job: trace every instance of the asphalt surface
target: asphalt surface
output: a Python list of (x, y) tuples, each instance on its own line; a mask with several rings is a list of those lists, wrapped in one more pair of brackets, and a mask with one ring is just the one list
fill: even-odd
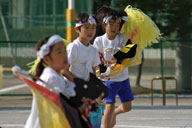
[[(132, 103), (133, 108), (130, 112), (122, 114), (117, 116), (117, 123), (115, 128), (192, 128), (192, 95), (179, 95), (178, 106), (176, 104), (175, 95), (168, 95), (166, 101), (166, 106), (162, 106), (162, 102), (161, 95), (155, 95), (154, 106), (151, 106), (151, 99), (150, 95), (146, 94), (147, 95), (137, 95)], [(30, 96), (0, 96), (0, 128), (23, 128), (25, 122), (30, 112), (31, 107), (31, 103), (32, 97)], [(13, 85), (18, 85), (23, 84), (16, 77), (10, 76), (9, 77), (5, 76), (3, 88), (13, 87)], [(30, 90), (27, 86), (8, 92), (11, 94), (30, 94)], [(147, 75), (144, 80), (142, 77), (142, 85), (149, 87), (152, 77)], [(168, 89), (174, 88), (175, 84), (170, 81), (167, 84)], [(161, 82), (155, 82), (155, 88), (161, 88)], [(130, 79), (133, 86), (134, 84), (135, 78), (133, 75)], [(120, 103), (118, 97), (116, 107)]]
[[(133, 102), (133, 108), (130, 112), (122, 114), (118, 116), (117, 117), (117, 123), (115, 127), (116, 128), (192, 128), (192, 98), (182, 98), (184, 97), (179, 98), (179, 106), (175, 106), (175, 99), (173, 98), (168, 98), (167, 100), (167, 104), (166, 106), (162, 106), (161, 98), (155, 98), (154, 106), (151, 106), (150, 102), (150, 98), (147, 98), (135, 97), (135, 99)], [(0, 127), (5, 128), (22, 128), (30, 112), (31, 106), (31, 101), (32, 97), (30, 96), (1, 96), (0, 99)], [(117, 102), (116, 106), (119, 105), (119, 100), (117, 97)]]
[[(117, 123), (115, 127), (116, 128), (191, 128), (192, 126), (192, 113), (191, 109), (148, 109), (144, 108), (146, 109), (134, 109), (128, 113), (119, 115), (117, 118)], [(3, 128), (21, 128), (24, 126), (24, 122), (27, 118), (29, 113), (29, 110), (21, 110), (17, 109), (19, 110), (0, 110), (0, 126)]]

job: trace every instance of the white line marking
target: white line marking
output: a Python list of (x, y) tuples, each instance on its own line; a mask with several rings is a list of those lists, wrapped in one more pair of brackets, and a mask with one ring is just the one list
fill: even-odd
[(117, 119), (117, 123), (119, 121), (130, 121), (134, 120), (132, 121), (137, 120), (143, 121), (147, 120), (145, 121), (150, 120), (189, 120), (189, 118), (183, 118), (185, 117), (176, 118), (178, 117), (174, 118), (176, 117), (171, 118), (167, 117), (161, 118), (139, 118), (135, 117), (137, 118), (131, 117), (133, 118), (126, 119), (128, 118), (124, 119)]
[[(117, 128), (171, 128), (171, 127), (159, 127), (158, 126), (156, 127), (156, 126), (132, 126), (132, 125), (116, 125), (115, 127), (117, 127)], [(173, 128), (173, 127), (172, 127)]]
[(3, 127), (1, 128), (6, 127), (24, 127), (24, 124), (0, 124), (0, 127)]
[[(166, 127), (152, 126), (140, 126), (126, 125), (115, 125), (115, 127), (113, 128), (176, 128), (174, 127)], [(102, 126), (103, 126), (103, 125), (102, 124)]]
[(11, 91), (20, 89), (28, 86), (25, 84), (21, 84), (23, 85), (17, 85), (13, 87), (3, 88), (5, 89), (0, 89), (0, 94), (4, 94)]

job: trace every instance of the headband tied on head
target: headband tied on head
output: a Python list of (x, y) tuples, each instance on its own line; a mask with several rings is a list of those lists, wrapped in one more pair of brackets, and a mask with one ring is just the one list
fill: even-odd
[(81, 21), (77, 23), (76, 23), (75, 27), (79, 27), (85, 24), (96, 24), (96, 20), (92, 17), (94, 16), (89, 16), (89, 17), (86, 23), (82, 23)]
[(50, 51), (50, 47), (54, 45), (63, 41), (63, 38), (61, 36), (57, 35), (54, 35), (50, 37), (47, 43), (42, 45), (40, 49), (37, 53), (37, 56), (41, 58), (42, 60), (44, 57), (44, 56), (48, 55)]
[(103, 18), (103, 22), (106, 24), (110, 23), (109, 22), (112, 18), (112, 16), (108, 16), (110, 17), (105, 17)]
[[(106, 24), (110, 23), (109, 22), (112, 18), (112, 16), (107, 16), (109, 17), (104, 17), (103, 20), (104, 23)], [(129, 18), (128, 20), (128, 16), (123, 16), (118, 18), (121, 20), (123, 20), (128, 22)]]
[(122, 16), (121, 19), (127, 22), (129, 21), (129, 20), (128, 16)]

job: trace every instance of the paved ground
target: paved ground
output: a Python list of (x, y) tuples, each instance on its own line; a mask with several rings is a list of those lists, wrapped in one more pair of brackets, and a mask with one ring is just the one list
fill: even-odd
[[(160, 95), (156, 95), (154, 101), (154, 106), (151, 106), (151, 102), (150, 95), (138, 95), (140, 96), (135, 96), (135, 100), (133, 102), (133, 108), (131, 112), (119, 115), (117, 118), (117, 124), (114, 128), (192, 128), (192, 95), (185, 96), (183, 95), (179, 95), (179, 106), (175, 106), (175, 100), (174, 95), (169, 95), (166, 101), (166, 106), (162, 106), (162, 101)], [(31, 102), (32, 96), (0, 96), (0, 127), (5, 128), (22, 128), (24, 125), (24, 123), (28, 116), (30, 111)], [(12, 76), (4, 78), (4, 88), (11, 87), (14, 85), (22, 84), (18, 79)], [(12, 94), (16, 93), (17, 94), (29, 94), (30, 90), (26, 87), (9, 92)], [(142, 80), (142, 85), (146, 85), (146, 87), (149, 87), (152, 77), (149, 76)], [(131, 75), (131, 82), (134, 86), (135, 77)], [(169, 82), (168, 84), (169, 89), (173, 87), (174, 83)], [(156, 88), (160, 88), (161, 81), (156, 83)], [(120, 103), (117, 97), (117, 105)]]
[[(192, 128), (192, 119), (191, 117), (192, 113), (191, 109), (151, 109), (144, 108), (146, 109), (133, 109), (131, 112), (118, 116), (117, 120), (117, 124), (114, 128)], [(17, 109), (19, 110), (0, 110), (0, 126), (3, 128), (21, 128), (24, 126), (24, 122), (29, 114), (29, 110), (21, 110)]]
[[(133, 108), (131, 112), (119, 115), (117, 118), (117, 124), (114, 128), (192, 128), (192, 98), (179, 98), (179, 106), (175, 106), (175, 99), (173, 98), (168, 98), (167, 101), (168, 102), (167, 106), (162, 106), (161, 103), (161, 99), (156, 97), (155, 101), (154, 106), (150, 106), (150, 98), (142, 98), (136, 97), (134, 101), (133, 102)], [(26, 119), (27, 119), (28, 115), (29, 115), (32, 96), (19, 96), (15, 97), (5, 96), (1, 96), (0, 99), (0, 126), (3, 128), (22, 128)], [(117, 106), (119, 103), (119, 101), (117, 97)]]

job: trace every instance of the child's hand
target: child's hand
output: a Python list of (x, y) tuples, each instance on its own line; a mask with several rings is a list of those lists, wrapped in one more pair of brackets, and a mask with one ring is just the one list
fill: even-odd
[(110, 61), (106, 61), (104, 62), (107, 67), (108, 67), (113, 64), (116, 64), (117, 62), (117, 60), (108, 60)]
[(62, 69), (68, 71), (69, 71), (70, 64), (68, 63), (66, 63), (64, 68)]
[(65, 76), (66, 75), (69, 73), (69, 69), (70, 65), (71, 64), (67, 63), (65, 65), (61, 70), (61, 74)]
[(82, 100), (82, 102), (86, 103), (92, 101), (90, 98), (83, 97)]
[(81, 101), (84, 103), (79, 107), (80, 112), (83, 113), (84, 113), (85, 110), (87, 106), (86, 106), (89, 101), (90, 103), (91, 99), (89, 98), (83, 97)]
[(67, 66), (63, 68), (60, 73), (69, 80), (72, 81), (74, 81), (72, 80), (76, 77), (69, 71), (69, 66), (71, 65), (65, 65)]

